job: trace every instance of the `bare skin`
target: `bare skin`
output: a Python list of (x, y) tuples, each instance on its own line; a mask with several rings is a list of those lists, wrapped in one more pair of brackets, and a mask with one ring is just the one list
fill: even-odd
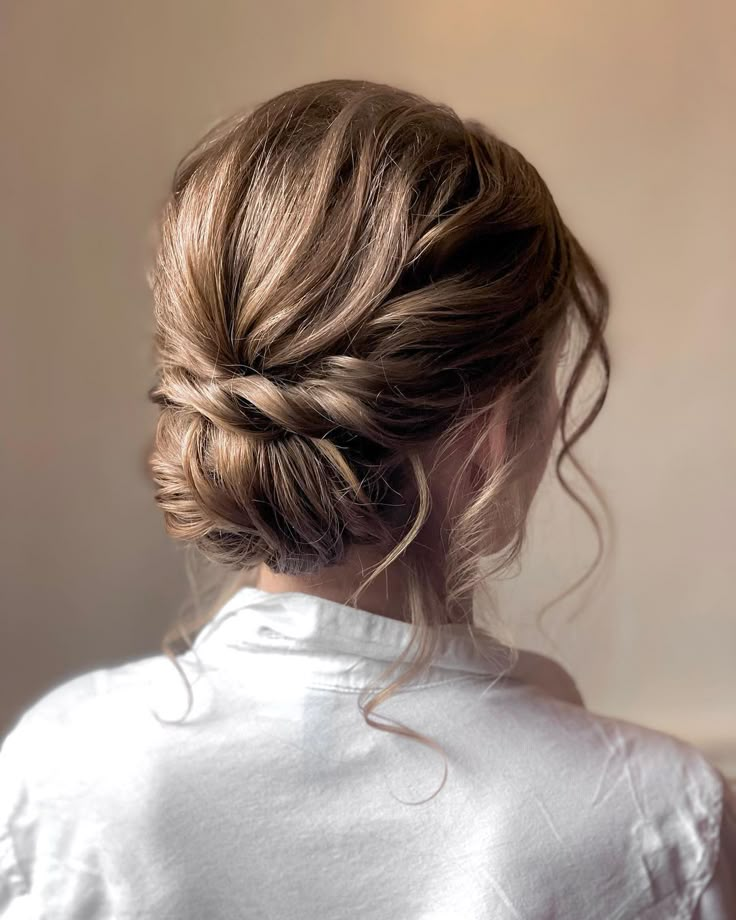
[[(263, 563), (259, 568), (254, 586), (272, 593), (295, 591), (314, 595), (344, 604), (370, 571), (387, 554), (381, 547), (353, 547), (349, 552), (346, 561), (342, 564), (312, 575), (291, 575), (274, 573)], [(444, 557), (443, 520), (447, 512), (449, 487), (455, 461), (450, 457), (434, 469), (430, 479), (432, 510), (429, 518), (417, 539), (426, 549), (430, 563), (429, 570), (440, 576), (443, 570), (442, 561)], [(400, 619), (408, 589), (404, 567), (400, 557), (386, 568), (358, 597), (357, 607), (389, 618)], [(560, 405), (555, 394), (550, 404), (548, 438), (540, 440), (540, 451), (526, 471), (526, 502), (528, 508), (538, 487), (549, 455), (555, 417)], [(505, 399), (494, 414), (493, 425), (489, 426), (486, 461), (489, 465), (497, 463), (505, 448), (506, 404)], [(463, 600), (463, 608), (472, 623), (472, 596)], [(506, 535), (499, 534), (499, 547), (503, 546)], [(457, 495), (467, 494), (467, 490), (460, 488)]]

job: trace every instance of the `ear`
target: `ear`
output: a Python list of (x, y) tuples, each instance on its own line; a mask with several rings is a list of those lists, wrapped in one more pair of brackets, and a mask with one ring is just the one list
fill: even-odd
[(510, 400), (508, 393), (504, 392), (487, 411), (480, 414), (472, 425), (468, 433), (467, 450), (471, 450), (480, 435), (483, 440), (480, 450), (470, 463), (471, 488), (475, 490), (487, 481), (489, 473), (503, 462), (506, 453), (508, 420), (509, 416)]
[(479, 464), (482, 464), (487, 472), (499, 466), (505, 459), (507, 444), (507, 434), (511, 400), (509, 392), (505, 390), (495, 401), (488, 411), (479, 417), (478, 426), (484, 428), (485, 440), (484, 449), (477, 459)]
[(509, 391), (504, 391), (496, 402), (491, 415), (488, 444), (492, 462), (494, 466), (502, 463), (506, 455), (508, 426), (511, 403)]

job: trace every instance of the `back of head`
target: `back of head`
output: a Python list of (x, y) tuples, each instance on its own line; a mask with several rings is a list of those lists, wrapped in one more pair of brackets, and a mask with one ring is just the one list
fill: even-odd
[[(450, 532), (445, 604), (478, 576), (476, 562), (487, 552), (492, 508), (504, 507), (513, 524), (504, 564), (521, 548), (526, 507), (507, 501), (517, 468), (538, 437), (559, 344), (577, 321), (588, 337), (562, 403), (563, 454), (591, 423), (603, 403), (605, 391), (572, 438), (564, 430), (573, 391), (595, 351), (609, 370), (603, 333), (608, 307), (607, 291), (588, 257), (564, 223), (542, 178), (520, 153), (477, 122), (461, 120), (452, 109), (390, 86), (352, 80), (332, 80), (296, 88), (217, 124), (180, 162), (162, 216), (159, 252), (152, 275), (156, 320), (157, 380), (150, 395), (162, 407), (150, 462), (169, 533), (198, 546), (208, 558), (241, 571), (264, 563), (278, 573), (308, 573), (341, 563), (351, 546), (374, 545), (421, 565), (409, 550), (429, 509), (429, 479), (422, 459), (428, 446), (448, 451), (479, 418), (489, 418), (503, 393), (511, 398), (505, 461), (477, 486)], [(474, 447), (459, 462), (458, 476), (464, 474), (477, 453)]]

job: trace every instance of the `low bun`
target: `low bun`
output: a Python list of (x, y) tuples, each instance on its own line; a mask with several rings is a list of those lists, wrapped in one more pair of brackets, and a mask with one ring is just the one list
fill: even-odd
[(347, 424), (360, 420), (384, 442), (386, 438), (376, 419), (367, 425), (368, 411), (348, 389), (327, 391), (314, 383), (282, 383), (258, 374), (197, 379), (186, 368), (167, 368), (149, 394), (162, 409), (149, 465), (157, 488), (156, 499), (163, 511), (168, 532), (177, 539), (195, 543), (209, 559), (240, 570), (264, 561), (273, 571), (292, 574), (312, 572), (342, 562), (348, 545), (389, 541), (401, 525), (403, 504), (390, 504), (388, 492), (399, 494), (405, 485), (400, 463), (390, 464), (388, 448), (348, 430)]

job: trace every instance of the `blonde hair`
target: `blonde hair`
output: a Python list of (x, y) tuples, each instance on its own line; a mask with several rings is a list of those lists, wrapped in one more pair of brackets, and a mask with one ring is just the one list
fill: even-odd
[[(190, 639), (254, 568), (264, 563), (279, 573), (308, 573), (341, 563), (351, 545), (387, 547), (386, 556), (351, 596), (349, 603), (395, 559), (406, 565), (412, 641), (383, 676), (391, 676), (416, 646), (412, 666), (361, 708), (367, 724), (438, 745), (410, 729), (385, 727), (369, 716), (377, 705), (432, 665), (442, 624), (462, 621), (458, 600), (515, 561), (525, 541), (525, 510), (510, 500), (524, 454), (533, 447), (549, 392), (548, 368), (559, 344), (579, 326), (586, 338), (561, 403), (558, 420), (563, 445), (556, 462), (557, 477), (595, 525), (600, 548), (600, 525), (559, 471), (567, 456), (606, 508), (605, 502), (570, 450), (600, 412), (608, 389), (609, 357), (603, 334), (608, 312), (608, 291), (593, 263), (564, 223), (544, 181), (524, 156), (476, 121), (461, 120), (451, 108), (390, 86), (353, 80), (331, 80), (298, 87), (216, 124), (179, 163), (160, 220), (156, 260), (150, 274), (155, 306), (156, 381), (149, 392), (160, 412), (149, 464), (168, 532), (219, 565), (236, 571), (211, 610), (167, 631), (161, 647), (178, 668), (171, 642)], [(449, 530), (443, 597), (434, 593), (415, 540), (430, 511), (430, 477), (421, 459), (423, 447), (434, 443), (445, 456), (478, 419), (490, 414), (502, 394), (511, 394), (506, 458), (473, 493)], [(587, 415), (572, 433), (567, 432), (572, 398), (595, 354), (605, 370), (602, 389)], [(501, 515), (512, 538), (488, 572), (479, 567)], [(487, 438), (482, 430), (458, 465), (455, 490)], [(485, 632), (464, 620), (474, 640)]]

